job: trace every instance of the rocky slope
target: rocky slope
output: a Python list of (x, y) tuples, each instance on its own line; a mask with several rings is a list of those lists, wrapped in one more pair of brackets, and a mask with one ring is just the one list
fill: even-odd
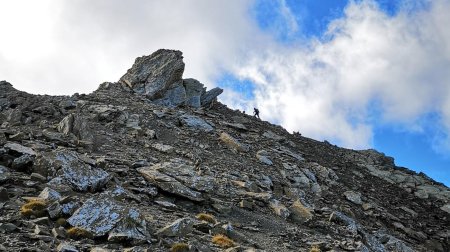
[(182, 79), (184, 67), (181, 51), (159, 50), (151, 55), (138, 58), (130, 70), (116, 83), (104, 83), (90, 95), (54, 96), (32, 95), (16, 90), (7, 81), (0, 82), (0, 210), (0, 250), (5, 251), (394, 251), (450, 251), (450, 189), (426, 176), (395, 165), (393, 159), (373, 150), (356, 151), (341, 148), (288, 132), (280, 127), (228, 108), (215, 99), (223, 91), (218, 88), (208, 91), (195, 79)]

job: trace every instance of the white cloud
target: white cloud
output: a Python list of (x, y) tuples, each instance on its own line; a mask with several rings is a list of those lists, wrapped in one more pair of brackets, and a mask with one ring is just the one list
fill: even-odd
[[(271, 47), (263, 53), (256, 54), (245, 64), (240, 67), (239, 74), (241, 78), (249, 78), (258, 84), (255, 101), (260, 108), (264, 118), (279, 122), (289, 130), (295, 130), (315, 138), (332, 140), (345, 146), (358, 148), (371, 146), (372, 126), (384, 123), (400, 124), (406, 127), (413, 125), (410, 130), (417, 130), (417, 124), (420, 117), (427, 113), (436, 112), (443, 115), (447, 133), (450, 129), (450, 109), (448, 105), (450, 98), (450, 36), (450, 30), (444, 28), (450, 22), (450, 16), (445, 14), (450, 10), (450, 1), (439, 0), (433, 2), (429, 8), (421, 11), (400, 11), (396, 16), (389, 16), (380, 10), (373, 1), (352, 2), (347, 7), (343, 17), (332, 22), (325, 37), (311, 42), (309, 45), (298, 45)], [(374, 101), (380, 105), (381, 113), (375, 118), (370, 118)]]
[(0, 32), (7, 35), (0, 40), (0, 78), (11, 82), (17, 87), (33, 93), (62, 94), (93, 91), (102, 81), (116, 81), (132, 64), (135, 58), (142, 55), (147, 55), (160, 48), (170, 48), (182, 50), (185, 57), (186, 67), (185, 76), (197, 78), (212, 87), (211, 81), (225, 69), (239, 60), (246, 48), (255, 47), (254, 41), (268, 36), (259, 31), (256, 24), (247, 13), (253, 1), (249, 0), (215, 1), (204, 0), (186, 1), (103, 0), (93, 1), (86, 0), (72, 1), (46, 0), (40, 2), (19, 0), (17, 1), (1, 1), (0, 6)]

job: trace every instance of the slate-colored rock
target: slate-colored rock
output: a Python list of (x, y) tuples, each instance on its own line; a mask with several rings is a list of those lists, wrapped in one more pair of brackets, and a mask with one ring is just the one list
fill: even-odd
[(173, 83), (182, 83), (182, 75), (185, 67), (182, 54), (180, 51), (160, 49), (149, 56), (138, 57), (135, 62), (125, 75), (120, 78), (120, 82), (127, 85), (137, 93), (146, 95), (150, 98), (155, 98), (162, 95), (165, 91), (172, 87)]
[(344, 191), (344, 197), (345, 195), (346, 199), (356, 204), (360, 205), (362, 204), (361, 195), (359, 192), (350, 191), (346, 191), (345, 193)]
[(190, 107), (197, 108), (201, 107), (201, 93), (202, 95), (204, 85), (198, 81), (194, 79), (184, 79), (183, 82), (183, 86), (185, 87), (186, 93), (186, 105)]
[(187, 114), (185, 114), (179, 117), (180, 121), (182, 124), (195, 129), (201, 130), (206, 132), (210, 132), (214, 130), (214, 128), (204, 120), (196, 116)]
[(257, 160), (258, 159), (261, 163), (271, 166), (269, 165), (273, 165), (273, 163), (270, 159), (268, 155), (270, 154), (268, 152), (264, 150), (261, 150), (256, 153)]
[(159, 171), (162, 165), (154, 165), (156, 166), (138, 168), (137, 171), (147, 180), (162, 190), (182, 197), (187, 198), (194, 201), (203, 201), (202, 193), (194, 190), (185, 185), (179, 181), (175, 178)]
[(82, 228), (88, 231), (96, 237), (109, 234), (110, 239), (115, 240), (119, 235), (121, 238), (143, 240), (150, 238), (146, 226), (146, 222), (137, 209), (128, 207), (117, 201), (113, 200), (107, 196), (102, 195), (102, 196), (88, 199), (67, 221), (69, 223), (73, 226)]
[(54, 177), (58, 176), (68, 185), (74, 190), (79, 191), (96, 191), (100, 189), (109, 181), (110, 177), (108, 173), (99, 168), (93, 167), (87, 164), (80, 159), (77, 153), (70, 151), (59, 150), (48, 153), (44, 153), (39, 157), (37, 158), (34, 171), (44, 176)]
[(32, 148), (26, 147), (17, 143), (9, 142), (5, 144), (4, 147), (6, 150), (14, 155), (20, 156), (23, 155), (36, 156), (37, 154)]
[(200, 98), (201, 102), (201, 106), (206, 106), (210, 105), (213, 101), (215, 101), (218, 96), (223, 93), (223, 89), (216, 87), (202, 94)]
[(158, 230), (156, 234), (160, 236), (177, 237), (183, 237), (187, 234), (193, 231), (194, 220), (190, 218), (181, 218), (166, 226)]

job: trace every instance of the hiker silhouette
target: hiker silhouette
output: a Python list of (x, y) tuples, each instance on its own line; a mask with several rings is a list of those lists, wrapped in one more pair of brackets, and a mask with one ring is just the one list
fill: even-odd
[(259, 112), (260, 111), (256, 108), (254, 108), (254, 116), (258, 118), (259, 119), (260, 119)]

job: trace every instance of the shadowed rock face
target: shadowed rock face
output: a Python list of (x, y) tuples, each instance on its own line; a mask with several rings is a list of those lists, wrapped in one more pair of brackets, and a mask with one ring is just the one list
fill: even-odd
[[(75, 94), (71, 96), (50, 96), (32, 95), (16, 90), (8, 82), (0, 81), (0, 251), (147, 251), (167, 251), (175, 244), (181, 243), (192, 251), (224, 251), (212, 241), (214, 235), (226, 235), (237, 245), (227, 251), (310, 251), (313, 245), (323, 251), (450, 251), (450, 189), (422, 174), (396, 166), (393, 159), (373, 150), (358, 151), (341, 148), (288, 132), (280, 127), (228, 108), (215, 100), (222, 90), (217, 88), (207, 91), (202, 83), (193, 79), (181, 79), (184, 65), (180, 51), (160, 50), (151, 55), (138, 58), (132, 68), (116, 83), (103, 82), (92, 94)], [(69, 224), (77, 229), (68, 231)]]

